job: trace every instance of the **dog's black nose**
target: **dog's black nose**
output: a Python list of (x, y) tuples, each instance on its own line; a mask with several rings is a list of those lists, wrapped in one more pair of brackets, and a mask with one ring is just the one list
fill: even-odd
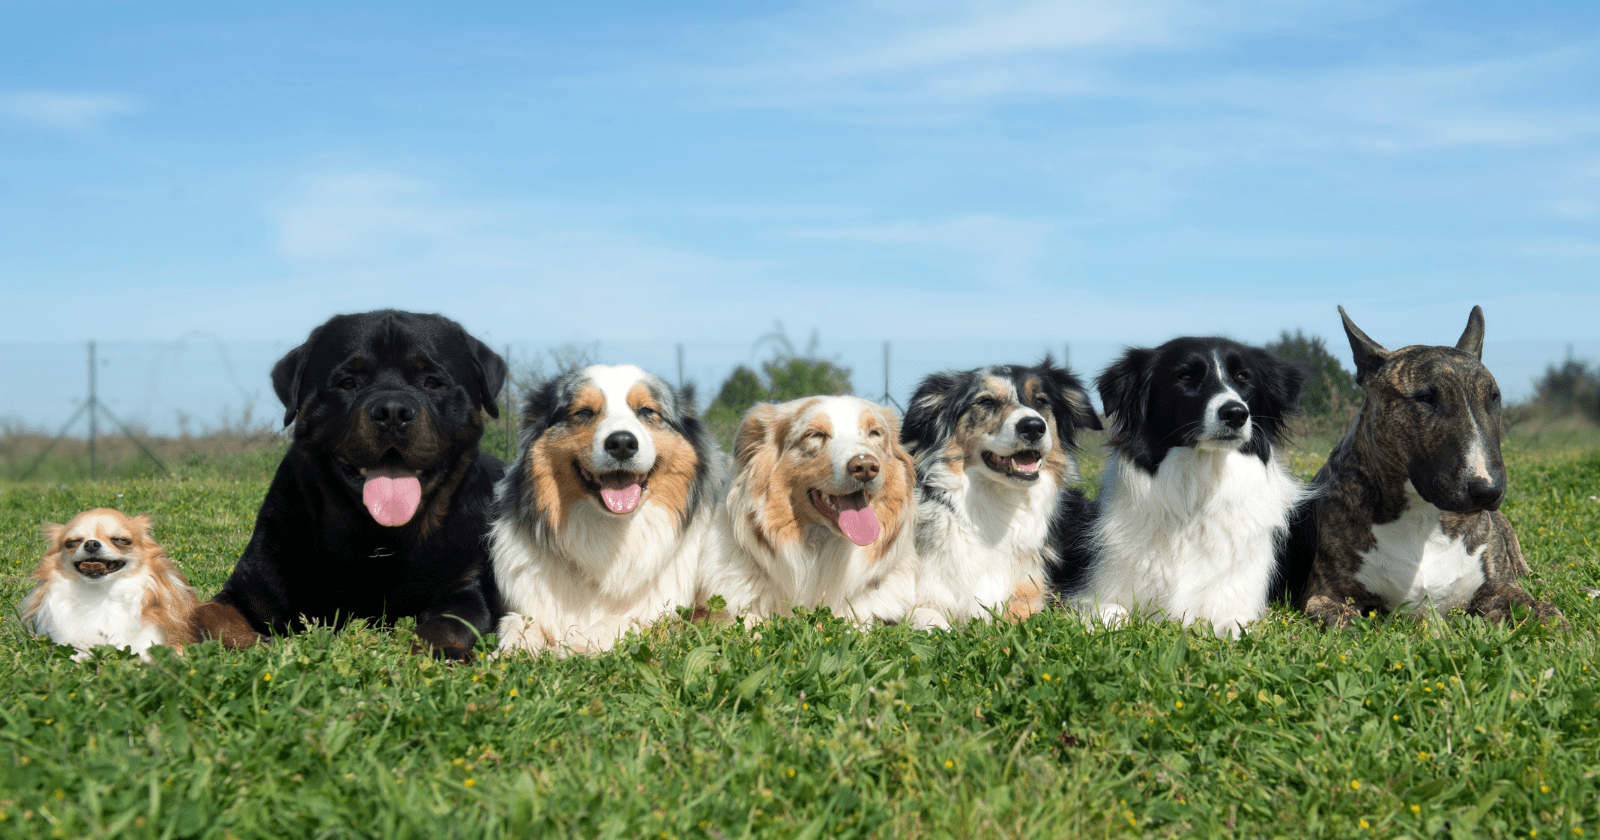
[(1047, 430), (1046, 424), (1042, 418), (1035, 416), (1030, 416), (1017, 421), (1017, 434), (1026, 441), (1030, 443), (1036, 443), (1043, 438)]
[(1476, 509), (1492, 511), (1498, 509), (1504, 496), (1505, 484), (1500, 482), (1474, 480), (1469, 482), (1467, 489), (1470, 501)]
[(375, 422), (381, 425), (393, 428), (403, 428), (415, 420), (417, 412), (415, 404), (397, 397), (377, 400), (369, 406), (369, 417)]
[(1219, 419), (1228, 426), (1236, 430), (1242, 428), (1249, 419), (1250, 415), (1248, 407), (1244, 403), (1236, 401), (1230, 401), (1217, 410)]
[(83, 547), (85, 551), (92, 554), (98, 552), (103, 547), (102, 543), (96, 540), (88, 540), (83, 543)]
[(618, 431), (609, 435), (604, 442), (605, 451), (618, 461), (625, 461), (631, 458), (638, 450), (638, 440), (633, 433), (626, 431)]

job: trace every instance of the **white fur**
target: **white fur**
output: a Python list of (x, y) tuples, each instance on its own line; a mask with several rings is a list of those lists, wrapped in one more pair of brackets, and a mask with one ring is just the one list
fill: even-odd
[[(734, 477), (716, 517), (715, 534), (708, 547), (699, 588), (701, 601), (718, 594), (725, 599), (727, 612), (759, 621), (775, 615), (789, 615), (795, 607), (829, 607), (833, 613), (865, 627), (874, 620), (903, 620), (912, 613), (917, 559), (913, 540), (914, 498), (906, 498), (899, 522), (881, 522), (880, 541), (900, 532), (890, 553), (868, 563), (869, 548), (858, 546), (826, 525), (804, 525), (801, 538), (770, 551), (756, 533), (763, 525), (766, 477), (743, 468)], [(828, 397), (820, 408), (832, 422), (834, 433), (827, 443), (836, 493), (852, 493), (861, 486), (849, 478), (848, 461), (857, 454), (873, 455), (883, 461), (890, 456), (860, 433), (860, 411), (873, 410), (873, 404), (855, 397)], [(874, 493), (888, 476), (888, 465), (867, 488)]]
[(1112, 455), (1107, 462), (1095, 535), (1097, 558), (1079, 602), (1111, 625), (1130, 613), (1165, 616), (1186, 624), (1208, 622), (1218, 636), (1230, 636), (1264, 615), (1278, 541), (1286, 534), (1288, 513), (1302, 497), (1303, 487), (1273, 455), (1265, 465), (1258, 457), (1238, 451), (1177, 447), (1170, 449), (1153, 476)]
[[(572, 506), (563, 528), (555, 529), (542, 520), (530, 531), (519, 517), (501, 517), (491, 525), (489, 537), (493, 569), (506, 611), (498, 626), (499, 650), (545, 650), (584, 653), (607, 651), (630, 629), (647, 626), (682, 606), (693, 607), (698, 565), (711, 525), (710, 499), (705, 500), (691, 522), (680, 522), (682, 512), (658, 503), (653, 495), (646, 495), (637, 509), (627, 514), (610, 513), (590, 494)], [(656, 464), (653, 438), (625, 401), (629, 389), (648, 374), (633, 366), (593, 366), (584, 372), (605, 396), (605, 412), (593, 435), (594, 461), (600, 471), (623, 469), (646, 473)], [(619, 430), (633, 431), (640, 447), (637, 454), (621, 463), (602, 448), (605, 437)], [(708, 479), (715, 482), (720, 471), (714, 458)], [(509, 481), (502, 481), (497, 496), (509, 492)], [(511, 469), (523, 469), (520, 459)]]
[(1362, 564), (1355, 576), (1360, 583), (1382, 598), (1386, 607), (1392, 611), (1405, 602), (1416, 608), (1430, 608), (1441, 615), (1456, 607), (1465, 607), (1485, 581), (1481, 559), (1487, 543), (1469, 552), (1462, 539), (1447, 536), (1440, 526), (1441, 510), (1422, 499), (1408, 480), (1405, 486), (1408, 507), (1396, 521), (1374, 526), (1372, 531), (1376, 544), (1362, 555)]
[[(1046, 584), (1042, 551), (1061, 486), (1044, 466), (1056, 443), (1048, 432), (1036, 443), (1028, 443), (1015, 432), (1021, 419), (1043, 416), (1029, 407), (1014, 409), (997, 433), (980, 437), (977, 456), (969, 452), (960, 474), (944, 469), (928, 475), (927, 482), (943, 492), (956, 510), (924, 497), (923, 488), (919, 487), (916, 545), (921, 565), (918, 573), (916, 622), (920, 627), (945, 627), (977, 618), (986, 620), (995, 612), (1003, 612), (1019, 586), (1030, 580), (1043, 592)], [(982, 450), (1006, 457), (1028, 448), (1040, 452), (1040, 476), (1029, 482), (997, 473), (981, 460)], [(1069, 454), (1066, 481), (1077, 479), (1076, 466)]]
[(919, 500), (916, 543), (921, 562), (916, 594), (918, 624), (943, 627), (977, 618), (986, 620), (994, 610), (1003, 612), (1019, 586), (1031, 579), (1043, 592), (1045, 579), (1042, 551), (1060, 488), (1054, 477), (1045, 472), (1027, 488), (1018, 488), (1006, 482), (971, 476), (973, 472), (991, 472), (985, 465), (969, 463), (962, 474), (944, 473), (936, 478), (955, 508), (954, 513), (940, 502)]
[[(81, 662), (88, 658), (93, 647), (103, 645), (129, 650), (150, 662), (149, 647), (168, 643), (165, 632), (158, 626), (144, 622), (142, 614), (146, 594), (155, 581), (151, 571), (142, 563), (139, 568), (120, 570), (99, 579), (90, 579), (76, 574), (58, 573), (38, 590), (39, 608), (29, 628), (36, 634), (48, 636), (58, 644), (71, 645), (80, 651), (71, 659)], [(171, 583), (186, 589), (188, 584), (175, 577)]]

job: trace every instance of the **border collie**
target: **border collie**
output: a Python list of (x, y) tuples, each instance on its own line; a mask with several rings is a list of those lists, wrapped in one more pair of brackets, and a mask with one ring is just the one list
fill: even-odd
[(734, 475), (718, 518), (717, 536), (705, 563), (700, 600), (722, 595), (728, 613), (760, 620), (798, 608), (826, 607), (863, 627), (875, 620), (899, 622), (909, 616), (914, 605), (916, 560), (913, 531), (915, 517), (913, 463), (899, 443), (899, 418), (888, 408), (853, 396), (808, 397), (780, 404), (757, 404), (746, 413), (736, 435)]
[(1045, 597), (1047, 544), (1061, 495), (1079, 492), (1067, 486), (1079, 480), (1073, 453), (1077, 429), (1102, 429), (1082, 381), (1047, 357), (1038, 366), (1006, 365), (930, 375), (917, 387), (906, 416), (902, 440), (916, 463), (918, 506), (916, 545), (921, 562), (917, 585), (917, 623), (938, 627), (1004, 613), (1022, 619), (1043, 608)]
[(51, 546), (34, 572), (39, 585), (23, 600), (20, 612), (25, 626), (32, 632), (78, 649), (73, 661), (84, 662), (93, 647), (103, 645), (129, 649), (147, 662), (152, 645), (170, 645), (181, 651), (184, 644), (196, 641), (192, 620), (197, 601), (192, 589), (151, 535), (151, 518), (144, 515), (129, 517), (114, 509), (100, 508), (80, 513), (65, 525), (47, 524), (45, 535)]
[(501, 651), (514, 649), (592, 652), (607, 650), (630, 628), (647, 626), (682, 606), (693, 606), (698, 563), (711, 524), (721, 456), (692, 409), (694, 397), (633, 366), (594, 366), (546, 381), (525, 403), (517, 458), (497, 487), (495, 518), (490, 531), (492, 565), (506, 612), (499, 625)]
[(1080, 537), (1067, 546), (1060, 594), (1113, 625), (1129, 614), (1160, 615), (1187, 625), (1206, 621), (1218, 636), (1231, 636), (1264, 614), (1279, 545), (1286, 536), (1289, 514), (1304, 493), (1302, 484), (1289, 473), (1276, 452), (1286, 439), (1285, 414), (1297, 411), (1305, 374), (1301, 367), (1265, 351), (1226, 339), (1183, 337), (1154, 348), (1129, 349), (1097, 378), (1097, 386), (1113, 428), (1096, 518), (1080, 527)]

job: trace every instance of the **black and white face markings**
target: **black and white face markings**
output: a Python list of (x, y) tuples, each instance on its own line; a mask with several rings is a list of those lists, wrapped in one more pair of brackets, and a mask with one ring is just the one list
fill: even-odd
[(1153, 475), (1170, 449), (1177, 447), (1243, 451), (1267, 460), (1285, 433), (1284, 415), (1297, 411), (1305, 374), (1301, 368), (1266, 351), (1226, 339), (1184, 337), (1153, 348), (1130, 349), (1096, 380), (1106, 412), (1113, 417), (1113, 444), (1138, 467)]
[(918, 462), (920, 474), (933, 464), (1015, 486), (1025, 486), (1036, 481), (1041, 474), (1054, 473), (1059, 480), (1070, 467), (1067, 451), (1075, 444), (1077, 428), (1102, 428), (1080, 380), (1047, 358), (1038, 366), (1009, 365), (935, 374), (924, 379), (913, 398), (903, 426), (902, 441)]

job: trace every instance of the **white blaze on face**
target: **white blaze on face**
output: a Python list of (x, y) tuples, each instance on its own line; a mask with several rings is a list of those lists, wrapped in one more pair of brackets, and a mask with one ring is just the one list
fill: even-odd
[(1487, 441), (1483, 426), (1471, 403), (1470, 396), (1464, 396), (1466, 413), (1471, 423), (1472, 431), (1466, 454), (1466, 471), (1469, 477), (1492, 483), (1493, 479), (1489, 469)]
[(881, 460), (884, 456), (868, 437), (865, 427), (867, 407), (858, 399), (847, 397), (825, 398), (820, 410), (832, 424), (834, 435), (826, 444), (834, 488), (817, 488), (824, 493), (824, 506), (846, 537), (858, 545), (865, 546), (875, 542), (881, 532), (881, 525), (868, 497), (883, 488), (884, 475), (882, 468), (874, 479), (864, 485), (849, 473), (849, 462), (858, 455), (866, 455)]
[[(585, 370), (585, 375), (603, 396), (604, 406), (591, 443), (590, 469), (601, 484), (601, 500), (610, 512), (624, 515), (637, 510), (644, 494), (640, 478), (654, 468), (656, 456), (653, 436), (628, 401), (629, 394), (647, 376), (642, 370), (632, 365), (612, 366), (595, 365)], [(619, 460), (606, 447), (607, 438), (619, 432), (632, 433), (638, 449), (630, 456)]]
[(1219, 412), (1228, 402), (1237, 402), (1248, 406), (1229, 381), (1225, 365), (1219, 355), (1214, 353), (1213, 358), (1217, 379), (1223, 390), (1212, 396), (1206, 405), (1201, 438), (1202, 447), (1209, 441), (1223, 441), (1230, 449), (1239, 445), (1238, 438), (1247, 440), (1251, 437), (1253, 418), (1248, 418), (1240, 429), (1234, 430), (1222, 421)]

